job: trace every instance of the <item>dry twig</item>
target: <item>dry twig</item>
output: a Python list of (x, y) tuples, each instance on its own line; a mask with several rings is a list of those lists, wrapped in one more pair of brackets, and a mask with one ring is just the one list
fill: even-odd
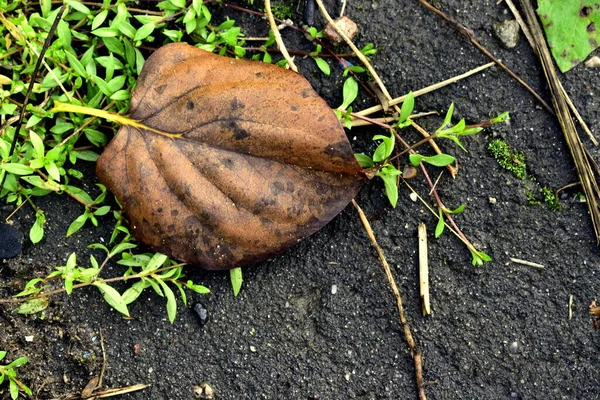
[(389, 284), (396, 299), (400, 320), (402, 326), (404, 331), (406, 341), (409, 346), (414, 361), (415, 369), (415, 378), (419, 399), (425, 400), (426, 396), (423, 383), (422, 362), (422, 354), (412, 334), (405, 315), (401, 295), (397, 286), (389, 265), (382, 250), (377, 241), (367, 218), (363, 211), (355, 200), (352, 200), (352, 204), (356, 209), (372, 244), (376, 251), (386, 274)]
[(270, 0), (265, 0), (265, 12), (269, 21), (270, 27), (275, 37), (276, 42), (279, 49), (282, 55), (287, 62), (291, 70), (298, 72), (297, 68), (289, 54), (276, 24), (274, 18), (271, 8), (271, 4)]
[(426, 226), (422, 221), (418, 226), (419, 259), (419, 272), (420, 294), (422, 301), (422, 307), (423, 317), (431, 314), (429, 295), (428, 257), (427, 234)]

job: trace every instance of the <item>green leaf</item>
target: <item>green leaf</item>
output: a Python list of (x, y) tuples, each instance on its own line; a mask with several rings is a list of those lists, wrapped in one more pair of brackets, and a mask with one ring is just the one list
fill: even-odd
[(111, 27), (109, 28), (101, 28), (94, 30), (91, 32), (92, 34), (103, 38), (112, 37), (116, 37), (120, 34), (118, 30)]
[(88, 76), (87, 72), (81, 63), (77, 58), (76, 56), (67, 51), (65, 54), (68, 60), (70, 65), (78, 75), (82, 77), (87, 78)]
[(438, 221), (435, 231), (435, 238), (439, 238), (439, 236), (441, 236), (445, 228), (444, 216), (442, 211), (440, 208), (439, 212)]
[(347, 109), (350, 104), (355, 100), (358, 94), (358, 84), (353, 77), (348, 77), (344, 83), (343, 88), (343, 104), (337, 109), (343, 110)]
[(143, 268), (145, 272), (151, 272), (156, 270), (163, 266), (168, 257), (166, 255), (159, 253), (155, 253), (146, 266)]
[(34, 148), (35, 156), (35, 157), (39, 158), (43, 157), (45, 153), (44, 146), (43, 142), (39, 135), (32, 130), (30, 130), (29, 133), (29, 137), (31, 142)]
[(121, 295), (114, 288), (107, 284), (102, 282), (94, 282), (92, 285), (96, 286), (100, 291), (103, 295), (106, 302), (119, 312), (129, 317), (129, 312), (127, 306), (124, 301)]
[(135, 283), (123, 293), (122, 297), (125, 304), (129, 304), (136, 300), (146, 288), (150, 286), (150, 284), (143, 281), (139, 281)]
[(239, 267), (230, 270), (230, 279), (234, 296), (238, 295), (241, 289), (243, 281), (242, 272), (241, 268)]
[(596, 0), (539, 0), (537, 12), (543, 25), (551, 52), (560, 70), (566, 72), (581, 62), (600, 45), (600, 1)]
[(330, 70), (329, 64), (323, 59), (319, 57), (314, 57), (314, 59), (319, 69), (327, 76), (329, 76), (331, 71)]
[(27, 175), (31, 174), (35, 171), (34, 170), (28, 166), (22, 164), (14, 163), (8, 163), (4, 164), (0, 164), (0, 169), (4, 170), (10, 173), (17, 175)]
[(366, 168), (370, 168), (374, 166), (374, 163), (372, 158), (367, 155), (363, 154), (355, 153), (355, 157), (361, 166), (361, 167)]
[(196, 284), (195, 284), (190, 280), (189, 279), (186, 283), (186, 287), (191, 290), (199, 294), (206, 294), (210, 293), (210, 290), (206, 287), (202, 285)]
[(78, 217), (72, 222), (68, 228), (66, 235), (67, 238), (82, 228), (85, 224), (89, 217), (89, 214), (85, 213)]
[(153, 22), (151, 22), (143, 25), (136, 33), (134, 37), (134, 41), (137, 41), (145, 39), (150, 35), (151, 35), (154, 30), (156, 26)]
[(418, 154), (410, 154), (409, 159), (412, 165), (416, 167), (422, 162), (425, 162), (432, 165), (439, 167), (443, 167), (451, 164), (455, 161), (455, 157), (451, 156), (447, 154), (440, 154), (433, 156), (425, 156)]
[(382, 135), (375, 135), (372, 140), (382, 140), (382, 143), (378, 147), (375, 152), (373, 156), (373, 162), (380, 162), (388, 158), (392, 153), (395, 146), (395, 138), (392, 132), (389, 137)]
[(19, 388), (17, 384), (14, 380), (9, 378), (9, 382), (11, 399), (13, 400), (17, 400), (17, 399), (19, 395)]
[(108, 15), (108, 10), (104, 9), (94, 16), (91, 29), (95, 30), (103, 24), (106, 19)]
[(441, 129), (446, 127), (451, 123), (451, 119), (453, 115), (454, 109), (454, 103), (451, 103), (444, 120), (440, 128)]
[(397, 204), (398, 197), (397, 176), (390, 174), (382, 174), (381, 171), (378, 175), (384, 182), (386, 194), (391, 205), (395, 208)]
[(124, 242), (126, 243), (121, 243), (117, 245), (112, 249), (108, 255), (109, 258), (113, 257), (113, 256), (122, 252), (126, 250), (131, 249), (137, 247), (137, 245), (132, 243), (130, 243)]
[(407, 120), (408, 117), (412, 114), (414, 107), (414, 96), (412, 91), (410, 92), (409, 92), (404, 101), (402, 105), (400, 116), (398, 122), (401, 123)]
[(162, 280), (158, 280), (158, 282), (161, 286), (166, 297), (167, 301), (166, 307), (167, 309), (167, 313), (170, 323), (173, 324), (176, 316), (177, 308), (176, 299), (173, 292), (169, 286)]
[(48, 307), (49, 303), (46, 297), (42, 297), (44, 298), (40, 298), (29, 300), (23, 303), (13, 311), (17, 313), (28, 315), (37, 313), (42, 311)]
[(31, 242), (35, 244), (41, 241), (44, 235), (44, 225), (46, 221), (45, 213), (40, 210), (36, 212), (36, 220), (29, 233)]

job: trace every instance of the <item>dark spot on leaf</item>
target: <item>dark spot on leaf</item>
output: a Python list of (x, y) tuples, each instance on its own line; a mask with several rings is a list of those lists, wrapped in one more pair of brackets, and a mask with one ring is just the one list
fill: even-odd
[(165, 84), (160, 86), (156, 88), (155, 87), (155, 91), (159, 94), (162, 94), (166, 88), (168, 86)]
[(245, 139), (246, 138), (250, 136), (251, 136), (251, 134), (245, 130), (239, 127), (239, 126), (236, 121), (230, 121), (228, 128), (230, 129), (233, 134), (233, 137), (237, 140)]
[(162, 213), (163, 209), (164, 208), (160, 207), (158, 209), (157, 207), (157, 212), (160, 213)]
[(591, 46), (593, 46), (593, 48), (599, 47), (597, 40), (594, 38), (589, 38), (588, 40)]
[(313, 93), (311, 89), (305, 89), (303, 90), (302, 90), (300, 94), (301, 94), (302, 98), (306, 98), (310, 97)]
[(565, 57), (564, 58), (568, 57), (569, 53), (568, 54), (567, 50), (563, 50), (562, 54), (561, 52), (561, 57)]
[(171, 211), (171, 215), (175, 217), (179, 215), (179, 211), (175, 209), (174, 209), (172, 210)]
[(581, 61), (580, 59), (576, 58), (575, 58), (571, 60), (571, 62), (574, 66), (579, 64)]
[(593, 12), (592, 7), (588, 6), (583, 6), (580, 10), (579, 14), (581, 18), (582, 17), (587, 17)]
[(596, 31), (596, 24), (593, 22), (589, 24), (586, 29), (587, 31), (587, 32), (591, 33)]
[(245, 104), (241, 102), (238, 98), (234, 98), (231, 102), (231, 106), (233, 110), (243, 109), (245, 108)]
[(344, 158), (347, 154), (347, 144), (344, 142), (338, 142), (327, 146), (324, 150), (324, 153), (329, 156), (333, 157)]
[(194, 108), (194, 102), (190, 100), (187, 104), (186, 107), (189, 110), (193, 110)]
[(317, 120), (318, 121), (320, 122), (326, 118), (325, 115), (322, 115), (318, 117)]
[(293, 105), (289, 108), (293, 111), (298, 111), (298, 109), (299, 109), (297, 105)]
[(255, 75), (258, 78), (262, 78), (264, 77), (264, 73), (260, 72), (256, 72)]
[(285, 190), (284, 184), (281, 182), (276, 181), (269, 184), (269, 186), (273, 195), (277, 196), (279, 193)]

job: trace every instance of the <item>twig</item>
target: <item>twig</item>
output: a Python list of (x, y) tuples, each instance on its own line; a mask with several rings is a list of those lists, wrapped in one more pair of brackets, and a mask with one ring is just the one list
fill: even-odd
[(554, 114), (553, 110), (530, 86), (492, 54), (483, 46), (478, 42), (472, 30), (457, 22), (449, 16), (438, 9), (434, 7), (425, 0), (417, 0), (425, 7), (445, 20), (460, 34), (469, 39), (474, 46), (491, 59), (509, 74), (512, 78), (516, 80), (530, 92), (549, 112)]
[(419, 259), (420, 295), (422, 300), (422, 310), (423, 316), (427, 316), (431, 314), (429, 294), (428, 256), (427, 236), (426, 225), (422, 222), (420, 222), (418, 226)]
[[(85, 397), (90, 399), (93, 398), (104, 398), (116, 396), (137, 391), (142, 390), (150, 386), (150, 384), (137, 384), (121, 388), (109, 389), (103, 391), (92, 393), (91, 397)], [(74, 396), (73, 394), (66, 397), (55, 398), (51, 400), (74, 400), (83, 399), (80, 395), (76, 394)]]
[(522, 0), (521, 3), (525, 13), (526, 18), (536, 43), (537, 49), (552, 95), (552, 101), (555, 108), (557, 116), (577, 170), (578, 175), (586, 198), (586, 202), (592, 221), (598, 245), (600, 245), (600, 211), (598, 200), (600, 197), (600, 189), (592, 168), (587, 157), (585, 149), (578, 134), (570, 114), (567, 102), (563, 94), (551, 56), (533, 8), (529, 0)]
[(401, 295), (397, 286), (389, 265), (382, 250), (377, 241), (367, 218), (363, 211), (356, 201), (353, 198), (352, 204), (356, 209), (363, 225), (371, 242), (377, 253), (386, 274), (389, 284), (396, 299), (401, 325), (402, 325), (407, 343), (409, 347), (414, 361), (415, 369), (416, 384), (420, 400), (425, 400), (426, 396), (423, 383), (422, 362), (422, 354), (415, 340), (412, 335), (411, 331), (405, 316)]
[[(381, 80), (379, 76), (372, 66), (367, 58), (362, 54), (360, 50), (345, 33), (335, 23), (327, 11), (323, 4), (322, 0), (315, 0), (323, 16), (340, 37), (342, 37), (346, 43), (356, 55), (363, 64), (367, 69), (377, 84), (384, 95), (390, 100), (393, 100), (387, 89)], [(396, 105), (396, 112), (401, 112)]]
[[(436, 90), (440, 88), (456, 82), (470, 76), (480, 72), (495, 65), (494, 61), (468, 71), (467, 72), (448, 79), (418, 90), (413, 92), (413, 96), (417, 97), (422, 95)], [(383, 109), (382, 105), (378, 105), (360, 111), (355, 114), (366, 116)], [(397, 98), (390, 100), (389, 105), (396, 105), (402, 103), (405, 99), (407, 95), (404, 95)]]
[(511, 257), (509, 260), (515, 263), (516, 263), (537, 268), (544, 269), (545, 267), (544, 265), (533, 262), (528, 261)]
[(103, 381), (106, 368), (107, 360), (106, 352), (105, 350), (104, 339), (103, 335), (102, 328), (99, 328), (99, 332), (101, 348), (103, 357), (102, 366), (100, 374), (98, 383), (97, 388), (101, 388), (103, 384)]
[(569, 320), (572, 320), (573, 312), (573, 297), (572, 293), (569, 297), (568, 310), (568, 316)]
[(271, 8), (271, 4), (270, 0), (264, 0), (265, 10), (267, 17), (269, 21), (270, 27), (274, 35), (279, 49), (282, 55), (287, 62), (291, 70), (297, 73), (298, 69), (294, 63), (293, 60), (288, 53), (280, 33), (275, 22)]

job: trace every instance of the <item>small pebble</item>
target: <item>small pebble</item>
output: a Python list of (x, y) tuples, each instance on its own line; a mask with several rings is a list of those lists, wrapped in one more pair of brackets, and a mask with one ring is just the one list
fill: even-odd
[(29, 336), (25, 336), (25, 341), (28, 342), (33, 342), (34, 338), (34, 336), (32, 335), (27, 335)]
[(417, 169), (413, 166), (409, 164), (405, 166), (402, 173), (402, 177), (406, 180), (409, 180), (414, 178), (417, 174)]
[(519, 39), (520, 26), (516, 20), (506, 20), (501, 22), (493, 24), (493, 30), (494, 34), (500, 41), (505, 48), (511, 49), (517, 46)]
[(250, 351), (254, 353), (257, 351), (256, 347), (251, 345), (252, 346), (249, 346)]
[(489, 197), (489, 199), (488, 199), (490, 204), (495, 204), (497, 203), (497, 199), (493, 197)]
[(417, 202), (418, 198), (418, 196), (415, 192), (411, 192), (409, 196), (410, 198), (413, 202)]
[(338, 289), (337, 284), (336, 286), (335, 284), (331, 286), (331, 294), (335, 295), (337, 293)]
[(201, 399), (205, 399), (209, 400), (214, 399), (214, 391), (210, 385), (210, 384), (206, 382), (202, 382), (201, 384), (193, 387), (193, 391), (194, 397)]
[[(343, 32), (344, 32), (349, 39), (352, 39), (358, 30), (358, 26), (350, 18), (343, 16), (333, 21), (338, 28)], [(324, 30), (324, 36), (335, 46), (336, 46), (344, 42), (344, 40), (337, 32), (332, 25), (333, 24), (328, 23)]]
[(597, 56), (593, 56), (584, 63), (585, 66), (589, 68), (596, 68), (600, 67), (600, 57)]
[(193, 307), (194, 312), (195, 312), (198, 317), (201, 327), (205, 326), (208, 320), (208, 311), (202, 303), (198, 302)]
[(519, 352), (519, 348), (520, 348), (519, 344), (517, 341), (513, 341), (515, 342), (510, 343), (509, 348), (508, 350), (510, 354), (516, 354)]

